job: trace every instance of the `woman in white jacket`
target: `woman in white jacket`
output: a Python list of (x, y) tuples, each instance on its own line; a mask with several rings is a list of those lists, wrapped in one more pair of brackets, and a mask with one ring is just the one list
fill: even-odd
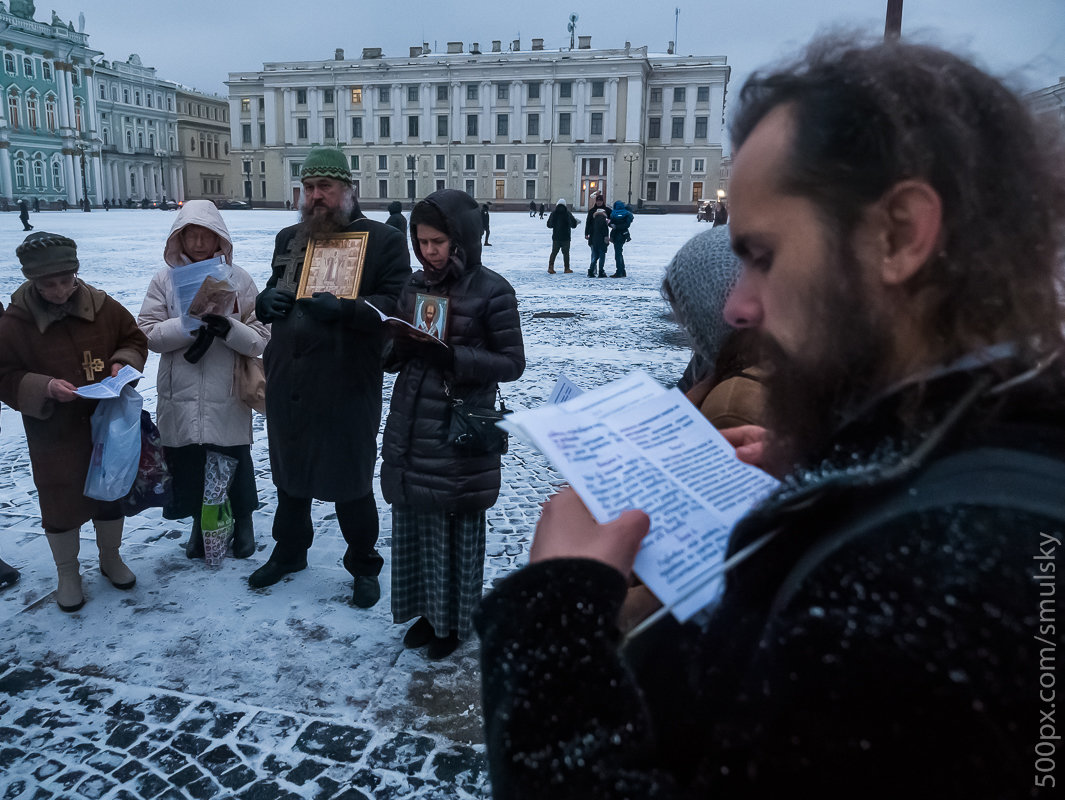
[(147, 337), (149, 349), (161, 354), (158, 376), (158, 426), (174, 481), (174, 501), (163, 509), (165, 519), (193, 518), (192, 532), (185, 548), (188, 558), (205, 557), (200, 522), (206, 452), (212, 450), (237, 458), (238, 464), (229, 493), (234, 520), (233, 556), (246, 559), (255, 549), (251, 514), (259, 505), (250, 450), (252, 439), (252, 413), (237, 396), (235, 377), (239, 356), (259, 356), (269, 340), (269, 329), (255, 318), (254, 306), (258, 290), (248, 272), (233, 264), (231, 281), (238, 293), (235, 307), (226, 315), (204, 315), (204, 326), (190, 334), (182, 325), (170, 268), (222, 256), (232, 265), (232, 240), (221, 216), (212, 201), (191, 199), (180, 209), (164, 248), (165, 267), (153, 276), (137, 322)]

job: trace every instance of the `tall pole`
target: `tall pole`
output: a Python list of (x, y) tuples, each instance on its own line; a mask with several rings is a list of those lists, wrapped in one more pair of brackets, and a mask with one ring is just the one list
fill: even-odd
[(415, 203), (416, 195), (415, 183), (416, 157), (410, 154), (407, 158), (409, 167), (411, 172), (410, 193), (411, 208), (413, 209)]
[(679, 32), (679, 15), (680, 11), (679, 7), (675, 7), (675, 28), (674, 49), (674, 53), (679, 54), (678, 38)]
[(884, 37), (886, 41), (901, 39), (901, 31), (903, 4), (903, 0), (888, 0), (887, 6)]
[(87, 212), (91, 212), (91, 207), (88, 196), (87, 183), (87, 177), (85, 151), (85, 147), (83, 142), (79, 142), (80, 169), (81, 169), (83, 188), (83, 211)]
[(634, 162), (639, 159), (639, 155), (634, 153), (624, 156), (624, 160), (629, 164), (628, 196), (627, 204), (631, 205), (632, 168)]

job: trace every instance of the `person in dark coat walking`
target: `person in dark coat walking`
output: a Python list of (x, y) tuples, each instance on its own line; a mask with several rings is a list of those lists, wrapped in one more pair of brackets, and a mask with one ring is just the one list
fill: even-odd
[(565, 199), (559, 199), (558, 203), (547, 220), (546, 226), (552, 230), (552, 247), (549, 259), (548, 274), (555, 274), (554, 264), (557, 254), (561, 250), (563, 257), (565, 273), (572, 273), (570, 266), (570, 254), (571, 232), (578, 224), (577, 220), (567, 207)]
[(481, 212), (482, 224), (484, 232), (484, 238), (483, 247), (492, 246), (489, 241), (490, 227), (490, 220), (489, 209), (490, 203), (487, 202), (481, 205)]
[(392, 613), (397, 624), (418, 618), (403, 639), (406, 647), (428, 646), (429, 658), (443, 658), (473, 634), (471, 614), (482, 593), (487, 509), (496, 502), (500, 486), (500, 456), (494, 453), (468, 452), (449, 442), (451, 400), (462, 400), (468, 407), (493, 407), (499, 382), (516, 380), (524, 372), (525, 358), (515, 293), (506, 279), (481, 264), (481, 222), (477, 203), (462, 191), (441, 189), (417, 205), (411, 215), (413, 251), (424, 268), (412, 276), (400, 297), (397, 317), (413, 323), (419, 298), (446, 307), (445, 346), (431, 339), (397, 335), (386, 367), (398, 371), (385, 429), (382, 456), (381, 485), (385, 500), (392, 504)]
[(19, 217), (24, 227), (24, 231), (29, 231), (33, 229), (33, 227), (29, 222), (29, 206), (25, 198), (19, 200), (19, 206), (20, 212)]
[(537, 210), (537, 206), (535, 201), (530, 201), (529, 207), (530, 213), (530, 217), (535, 217)]
[(724, 310), (730, 324), (759, 333), (771, 356), (769, 439), (735, 427), (737, 452), (750, 460), (763, 450), (788, 478), (733, 529), (726, 551), (731, 563), (717, 601), (686, 624), (665, 617), (622, 645), (615, 619), (648, 518), (636, 510), (600, 526), (571, 490), (547, 502), (532, 545), (530, 566), (505, 579), (483, 603), (480, 619), (487, 757), (495, 798), (780, 798), (1027, 798), (1043, 796), (1056, 737), (1052, 673), (1062, 636), (1053, 608), (1065, 531), (1065, 308), (1058, 292), (1065, 213), (1060, 134), (1044, 134), (1020, 98), (972, 65), (935, 48), (892, 41), (870, 45), (837, 39), (816, 41), (803, 61), (748, 79), (733, 119), (729, 234), (744, 267)]
[[(272, 335), (264, 353), (267, 386), (266, 399), (271, 470), (279, 499), (272, 529), (275, 546), (267, 562), (248, 578), (253, 589), (272, 585), (287, 574), (304, 569), (314, 533), (311, 522), (311, 503), (313, 498), (334, 502), (340, 530), (347, 544), (343, 565), (354, 577), (352, 603), (365, 609), (375, 604), (381, 595), (377, 576), (384, 562), (375, 550), (379, 521), (372, 486), (382, 406), (382, 338), (380, 318), (368, 303), (389, 315), (410, 272), (408, 246), (393, 227), (366, 218), (358, 208), (345, 155), (332, 147), (313, 148), (302, 165), (301, 223), (279, 231), (275, 244), (271, 276), (256, 302), (256, 318), (272, 325)], [(295, 299), (309, 239), (342, 232), (366, 233), (365, 257), (358, 299), (341, 299), (327, 292)]]
[(539, 218), (544, 219), (546, 208), (545, 204), (541, 203), (539, 206)]
[(398, 201), (391, 201), (388, 207), (389, 216), (385, 224), (390, 225), (401, 233), (405, 239), (407, 232), (407, 221), (402, 212), (402, 204)]

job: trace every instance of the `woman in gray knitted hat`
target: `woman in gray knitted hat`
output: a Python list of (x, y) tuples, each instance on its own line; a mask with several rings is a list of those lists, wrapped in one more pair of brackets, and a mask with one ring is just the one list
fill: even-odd
[(30, 234), (16, 250), (26, 281), (13, 293), (10, 306), (0, 318), (0, 400), (22, 413), (42, 520), (58, 571), (57, 603), (64, 612), (77, 611), (84, 603), (79, 563), (80, 527), (91, 518), (95, 528), (101, 571), (117, 589), (131, 589), (137, 580), (119, 555), (124, 519), (117, 502), (104, 502), (85, 497), (83, 490), (92, 451), (90, 418), (98, 403), (78, 396), (75, 389), (116, 374), (124, 364), (142, 370), (147, 356), (146, 340), (131, 314), (109, 295), (79, 280), (76, 242), (64, 236), (43, 232)]

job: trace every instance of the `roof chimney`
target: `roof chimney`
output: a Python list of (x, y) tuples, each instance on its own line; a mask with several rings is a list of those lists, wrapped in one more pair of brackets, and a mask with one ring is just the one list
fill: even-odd
[(501, 52), (501, 40), (492, 40), (492, 46), (491, 51), (496, 53)]
[(382, 57), (382, 48), (363, 48), (362, 53), (362, 59), (376, 59)]
[(578, 49), (591, 49), (591, 35), (579, 35), (578, 38)]
[(431, 52), (428, 42), (422, 42), (422, 54), (430, 54)]
[(344, 50), (341, 48), (335, 48), (334, 60), (339, 61), (344, 61)]
[(543, 45), (544, 40), (541, 38), (532, 38), (532, 50), (536, 51), (540, 51), (544, 50)]
[(470, 46), (470, 54), (480, 54), (479, 43), (477, 42), (472, 42)]
[(515, 39), (512, 41), (511, 48), (512, 51), (520, 51), (520, 39)]
[(463, 49), (463, 42), (447, 42), (447, 53), (452, 54), (461, 53)]
[(421, 46), (411, 46), (409, 49), (409, 57), (413, 58), (422, 55), (423, 50)]
[(667, 53), (671, 55), (674, 54), (675, 45), (674, 41), (669, 41), (667, 49)]

